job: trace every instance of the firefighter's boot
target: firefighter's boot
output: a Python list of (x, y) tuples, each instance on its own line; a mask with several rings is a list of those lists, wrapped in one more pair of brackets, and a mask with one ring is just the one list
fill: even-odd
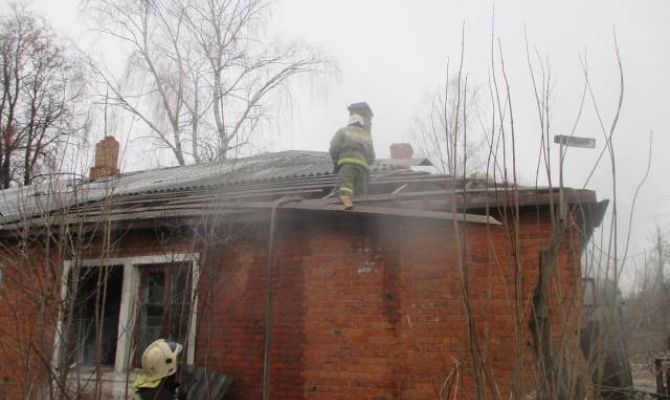
[(348, 195), (340, 195), (340, 200), (343, 205), (344, 205), (344, 209), (347, 210), (352, 209), (353, 207), (352, 197)]

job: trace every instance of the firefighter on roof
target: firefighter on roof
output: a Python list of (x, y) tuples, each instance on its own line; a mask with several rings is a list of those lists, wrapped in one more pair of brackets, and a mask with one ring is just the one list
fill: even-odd
[(353, 207), (352, 196), (367, 193), (368, 175), (368, 167), (374, 163), (375, 155), (371, 135), (371, 122), (373, 114), (371, 109), (366, 102), (351, 104), (348, 108), (350, 116), (347, 126), (338, 130), (331, 141), (330, 148), (330, 154), (336, 171), (339, 175), (338, 187), (341, 202), (347, 210)]

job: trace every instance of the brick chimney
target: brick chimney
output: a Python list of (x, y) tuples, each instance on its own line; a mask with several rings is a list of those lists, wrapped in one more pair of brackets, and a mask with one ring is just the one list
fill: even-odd
[(410, 143), (395, 143), (390, 146), (391, 160), (411, 159), (413, 155), (414, 151)]
[(117, 166), (119, 150), (119, 143), (113, 136), (107, 136), (96, 144), (95, 155), (95, 165), (90, 170), (90, 179), (93, 180), (105, 177), (110, 177), (118, 174), (119, 170)]

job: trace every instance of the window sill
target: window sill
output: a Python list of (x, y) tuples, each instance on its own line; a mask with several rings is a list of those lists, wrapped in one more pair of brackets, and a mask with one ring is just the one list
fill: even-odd
[[(101, 378), (102, 392), (105, 396), (102, 398), (109, 398), (117, 400), (132, 398), (132, 383), (140, 375), (140, 369), (134, 369), (125, 373), (116, 372), (112, 366), (105, 366), (101, 368)], [(95, 391), (96, 381), (96, 367), (84, 366), (86, 367), (79, 367), (78, 371), (70, 371), (68, 375), (68, 386), (70, 390), (82, 393), (91, 393)]]

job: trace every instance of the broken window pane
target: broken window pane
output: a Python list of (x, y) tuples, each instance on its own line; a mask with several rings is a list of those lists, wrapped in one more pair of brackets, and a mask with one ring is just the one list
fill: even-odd
[(75, 362), (82, 365), (114, 365), (116, 353), (118, 329), (123, 277), (123, 266), (98, 266), (73, 268), (70, 272), (69, 280), (71, 291), (71, 320), (69, 324), (66, 320), (66, 325), (69, 329), (67, 352), (71, 364)]

